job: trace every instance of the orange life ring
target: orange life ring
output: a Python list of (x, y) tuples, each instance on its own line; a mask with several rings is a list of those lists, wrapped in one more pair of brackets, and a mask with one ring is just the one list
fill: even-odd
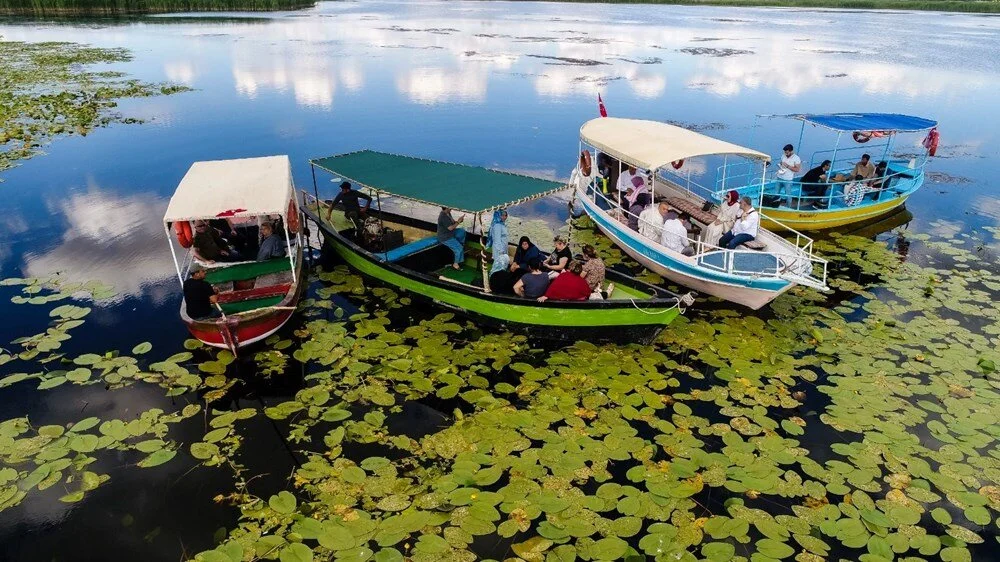
[(287, 215), (287, 227), (290, 233), (299, 233), (299, 214), (294, 200), (290, 200)]
[(671, 162), (671, 166), (675, 169), (679, 169), (683, 166), (684, 162), (683, 158), (682, 160), (678, 160)]
[(872, 134), (860, 131), (855, 131), (852, 135), (854, 140), (859, 143), (865, 143), (872, 139)]
[(584, 150), (585, 151), (581, 151), (580, 162), (580, 169), (584, 176), (590, 177), (592, 170), (592, 161), (591, 156), (589, 152)]
[(193, 243), (193, 239), (191, 226), (188, 221), (176, 221), (174, 224), (174, 230), (178, 241), (183, 248), (190, 248)]

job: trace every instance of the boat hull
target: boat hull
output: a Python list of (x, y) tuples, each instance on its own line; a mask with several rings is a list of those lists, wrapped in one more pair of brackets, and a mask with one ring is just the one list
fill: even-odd
[(675, 298), (662, 298), (633, 300), (621, 299), (597, 301), (551, 301), (544, 303), (512, 296), (488, 294), (399, 267), (381, 260), (366, 252), (340, 233), (323, 223), (317, 221), (315, 215), (308, 211), (309, 218), (318, 224), (324, 235), (324, 244), (353, 269), (365, 276), (381, 283), (403, 289), (436, 305), (471, 317), (489, 325), (552, 340), (574, 341), (578, 340), (626, 342), (649, 342), (681, 313)]
[(674, 258), (643, 243), (635, 233), (626, 227), (621, 226), (586, 197), (578, 192), (578, 198), (583, 204), (585, 210), (600, 230), (627, 254), (648, 269), (682, 286), (754, 309), (760, 309), (794, 285), (789, 282), (778, 279), (760, 279), (742, 283), (736, 280), (728, 280), (697, 267), (695, 259), (678, 256)]
[[(771, 217), (789, 227), (799, 231), (810, 231), (831, 229), (870, 219), (889, 213), (903, 204), (908, 199), (909, 193), (891, 200), (861, 207), (844, 209), (822, 210), (793, 210), (785, 208), (765, 208), (767, 217)], [(765, 219), (763, 223), (768, 230), (784, 230), (781, 225)]]
[(292, 316), (294, 310), (275, 310), (258, 316), (248, 320), (241, 320), (233, 326), (229, 326), (220, 318), (213, 321), (207, 321), (191, 320), (186, 322), (189, 331), (193, 337), (210, 346), (225, 349), (231, 349), (229, 338), (225, 333), (227, 329), (233, 336), (238, 348), (244, 347), (262, 340), (277, 332)]

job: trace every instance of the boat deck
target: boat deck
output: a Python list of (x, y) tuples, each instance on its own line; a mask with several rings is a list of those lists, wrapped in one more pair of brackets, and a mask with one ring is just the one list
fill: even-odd
[[(780, 266), (780, 261), (776, 256), (772, 254), (752, 252), (739, 252), (733, 254), (733, 264), (734, 270), (749, 273), (761, 273), (773, 271)], [(699, 264), (720, 269), (725, 269), (725, 252), (718, 251), (702, 254), (699, 258)]]

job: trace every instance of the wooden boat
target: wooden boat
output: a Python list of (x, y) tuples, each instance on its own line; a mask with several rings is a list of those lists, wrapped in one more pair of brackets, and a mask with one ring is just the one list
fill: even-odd
[[(606, 277), (615, 287), (606, 300), (540, 302), (514, 295), (490, 293), (480, 252), (481, 240), (474, 232), (467, 236), (465, 269), (458, 271), (451, 268), (453, 253), (436, 241), (436, 223), (373, 209), (378, 228), (402, 233), (401, 244), (390, 249), (359, 243), (354, 227), (339, 227), (319, 214), (328, 212), (317, 191), (312, 195), (303, 192), (305, 217), (317, 224), (324, 237), (325, 245), (356, 271), (385, 284), (404, 289), (439, 306), (465, 314), (487, 324), (546, 339), (633, 342), (649, 342), (692, 301), (609, 269)], [(535, 199), (565, 188), (565, 184), (503, 172), (369, 151), (364, 151), (312, 160), (314, 168), (325, 169), (380, 197), (386, 196), (445, 207), (476, 216), (472, 229), (482, 224), (481, 215), (513, 204)]]
[[(595, 166), (588, 172), (582, 164), (573, 173), (576, 199), (601, 230), (629, 255), (644, 266), (680, 285), (755, 309), (762, 307), (797, 284), (826, 290), (826, 261), (813, 254), (813, 240), (797, 232), (793, 243), (761, 227), (753, 243), (734, 249), (721, 248), (713, 241), (688, 237), (695, 254), (688, 256), (666, 247), (656, 240), (641, 235), (626, 224), (630, 216), (597, 187)], [(769, 157), (762, 153), (679, 127), (659, 122), (616, 118), (596, 118), (584, 124), (580, 132), (581, 155), (596, 163), (609, 158), (618, 161), (618, 166), (631, 165), (649, 174), (649, 190), (658, 198), (664, 198), (670, 207), (689, 217), (693, 225), (704, 229), (717, 218), (711, 204), (714, 190), (699, 185), (688, 172), (692, 160), (742, 158), (756, 164), (762, 170)], [(656, 232), (663, 232), (661, 225), (645, 225)]]
[[(291, 318), (305, 284), (302, 274), (302, 237), (299, 226), (299, 212), (288, 156), (198, 162), (194, 163), (181, 181), (171, 199), (164, 217), (164, 225), (178, 276), (182, 286), (192, 265), (197, 263), (208, 270), (205, 280), (217, 290), (219, 317), (190, 318), (183, 298), (180, 307), (180, 315), (193, 337), (211, 346), (228, 349), (235, 354), (238, 349), (264, 339), (277, 331)], [(261, 221), (279, 219), (287, 228), (285, 234), (286, 257), (257, 261), (202, 263), (191, 249), (192, 222), (220, 218), (247, 225), (254, 236)], [(179, 258), (177, 246), (184, 252)]]
[[(799, 230), (821, 230), (839, 227), (875, 218), (898, 208), (924, 184), (924, 168), (937, 142), (937, 121), (907, 115), (874, 113), (836, 114), (757, 115), (757, 120), (777, 118), (801, 121), (797, 151), (804, 151), (805, 125), (822, 128), (837, 134), (833, 147), (812, 152), (808, 160), (802, 157), (802, 169), (790, 183), (791, 194), (779, 193), (779, 185), (772, 172), (766, 178), (761, 206), (770, 218), (769, 228), (779, 229), (784, 225)], [(856, 189), (857, 183), (849, 176), (855, 165), (867, 153), (873, 165), (883, 160), (887, 164), (885, 173), (875, 180), (862, 182), (865, 195), (861, 198), (846, 196), (847, 192)], [(832, 161), (828, 178), (843, 178), (823, 185), (827, 193), (816, 195), (803, 194), (800, 178), (808, 170), (819, 165), (826, 160)], [(893, 149), (899, 136), (927, 133), (918, 155), (893, 159)], [(728, 189), (757, 193), (758, 178), (737, 169), (730, 169), (728, 176)], [(906, 151), (919, 144), (915, 142), (906, 144)], [(741, 185), (741, 179), (749, 181), (747, 186)]]

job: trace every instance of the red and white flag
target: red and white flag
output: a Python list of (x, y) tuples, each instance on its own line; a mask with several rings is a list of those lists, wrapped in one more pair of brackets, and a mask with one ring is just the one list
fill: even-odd
[(599, 110), (601, 117), (607, 117), (607, 112), (605, 106), (601, 97), (600, 93), (598, 94)]

